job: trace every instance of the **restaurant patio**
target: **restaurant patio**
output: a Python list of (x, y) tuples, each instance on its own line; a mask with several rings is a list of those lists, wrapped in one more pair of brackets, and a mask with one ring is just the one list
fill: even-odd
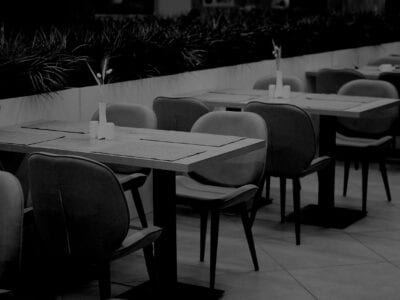
[(400, 169), (399, 159), (400, 93), (400, 6), (389, 0), (328, 0), (324, 1), (210, 0), (114, 0), (53, 3), (43, 0), (35, 4), (3, 5), (0, 19), (0, 299), (367, 299), (397, 299), (400, 289), (399, 223)]

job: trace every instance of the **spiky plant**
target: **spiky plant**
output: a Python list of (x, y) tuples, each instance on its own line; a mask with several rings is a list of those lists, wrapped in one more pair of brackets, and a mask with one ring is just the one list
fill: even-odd
[(20, 32), (8, 35), (3, 30), (0, 39), (0, 80), (4, 85), (1, 93), (5, 96), (13, 96), (14, 94), (25, 95), (41, 93), (47, 93), (68, 87), (68, 77), (71, 72), (79, 68), (80, 64), (86, 61), (87, 57), (74, 55), (74, 49), (67, 49), (67, 34), (55, 28), (52, 28), (47, 32), (42, 29), (36, 30), (32, 37), (27, 36)]

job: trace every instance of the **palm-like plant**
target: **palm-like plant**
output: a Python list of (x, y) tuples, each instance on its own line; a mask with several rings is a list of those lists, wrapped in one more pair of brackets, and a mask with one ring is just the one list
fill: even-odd
[(161, 18), (153, 16), (113, 20), (93, 20), (68, 26), (62, 25), (34, 28), (24, 31), (14, 29), (6, 24), (0, 25), (0, 97), (9, 97), (17, 95), (48, 92), (74, 86), (94, 85), (95, 83), (86, 65), (99, 66), (106, 56), (108, 66), (114, 70), (108, 81), (112, 82), (177, 73), (187, 71), (224, 66), (273, 58), (270, 42), (272, 38), (284, 48), (284, 57), (360, 46), (397, 40), (397, 36), (400, 32), (400, 19), (372, 14), (359, 14), (301, 15), (294, 13), (276, 15), (269, 11), (257, 10), (247, 11), (234, 9), (220, 10), (193, 11), (189, 15), (176, 18)]

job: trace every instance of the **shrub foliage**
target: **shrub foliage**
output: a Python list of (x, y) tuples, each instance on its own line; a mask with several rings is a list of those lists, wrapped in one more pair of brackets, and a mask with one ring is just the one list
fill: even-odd
[(283, 57), (287, 57), (388, 42), (397, 41), (400, 33), (400, 22), (399, 18), (369, 13), (361, 14), (334, 14), (312, 15), (278, 14), (260, 10), (216, 10), (212, 11), (193, 11), (188, 15), (175, 18), (159, 18), (154, 16), (119, 19), (100, 19), (73, 24), (20, 27), (3, 22), (0, 27), (0, 98), (49, 92), (71, 87), (96, 84), (87, 69), (86, 61), (95, 69), (99, 69), (102, 58), (106, 56), (110, 57), (110, 66), (113, 70), (111, 81), (115, 82), (250, 62), (273, 58), (271, 41), (273, 37), (283, 48)]

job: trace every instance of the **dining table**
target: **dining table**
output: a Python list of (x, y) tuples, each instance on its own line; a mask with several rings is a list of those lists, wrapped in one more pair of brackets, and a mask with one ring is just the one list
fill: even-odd
[[(318, 117), (319, 121), (319, 156), (326, 155), (335, 158), (336, 136), (336, 117), (360, 118), (400, 104), (400, 100), (394, 99), (352, 96), (333, 94), (320, 94), (300, 92), (291, 92), (288, 98), (280, 98), (270, 97), (268, 91), (264, 90), (239, 89), (231, 88), (230, 89), (210, 90), (204, 90), (178, 95), (180, 97), (191, 97), (199, 100), (216, 109), (225, 108), (241, 109), (245, 107), (247, 103), (254, 101), (269, 103), (286, 104), (291, 104), (300, 107), (309, 113)], [(318, 189), (318, 204), (311, 204), (302, 208), (301, 221), (304, 224), (314, 225), (333, 228), (343, 229), (366, 216), (361, 209), (354, 209), (339, 207), (335, 205), (335, 159), (333, 159), (329, 166), (318, 173), (319, 186)]]
[(223, 291), (195, 285), (178, 282), (177, 265), (176, 209), (175, 204), (175, 176), (177, 172), (189, 173), (199, 167), (215, 164), (223, 160), (263, 148), (267, 145), (264, 140), (232, 136), (215, 135), (209, 134), (122, 127), (115, 127), (115, 137), (111, 140), (91, 138), (89, 132), (89, 121), (81, 122), (72, 122), (52, 120), (40, 120), (32, 122), (0, 128), (0, 152), (26, 154), (37, 152), (48, 152), (56, 154), (78, 155), (96, 160), (105, 163), (113, 163), (121, 165), (151, 168), (153, 176), (153, 211), (154, 225), (163, 228), (163, 234), (157, 242), (155, 249), (160, 283), (159, 289), (155, 290), (150, 283), (146, 282), (135, 289), (124, 294), (120, 297), (131, 299), (158, 299), (162, 296), (172, 299), (216, 299), (222, 296)]
[[(400, 69), (399, 66), (394, 66), (393, 65), (392, 70), (382, 71), (379, 66), (372, 66), (366, 65), (361, 67), (353, 68), (348, 68), (346, 69), (351, 69), (360, 73), (365, 76), (366, 79), (375, 80), (377, 80), (382, 73), (400, 73)], [(309, 88), (309, 90), (313, 92), (316, 91), (316, 78), (318, 71), (319, 70), (309, 70), (305, 72), (306, 77)], [(344, 68), (339, 68), (342, 69)]]
[[(393, 66), (391, 70), (383, 71), (380, 68), (380, 66), (371, 66), (367, 65), (365, 66), (360, 67), (356, 68), (353, 68), (353, 70), (357, 71), (364, 75), (367, 79), (374, 79), (372, 80), (378, 79), (379, 75), (384, 72), (387, 72), (400, 73), (400, 68), (397, 66)], [(306, 76), (311, 78), (315, 78), (317, 74), (318, 70), (308, 70), (310, 71), (306, 71)]]

